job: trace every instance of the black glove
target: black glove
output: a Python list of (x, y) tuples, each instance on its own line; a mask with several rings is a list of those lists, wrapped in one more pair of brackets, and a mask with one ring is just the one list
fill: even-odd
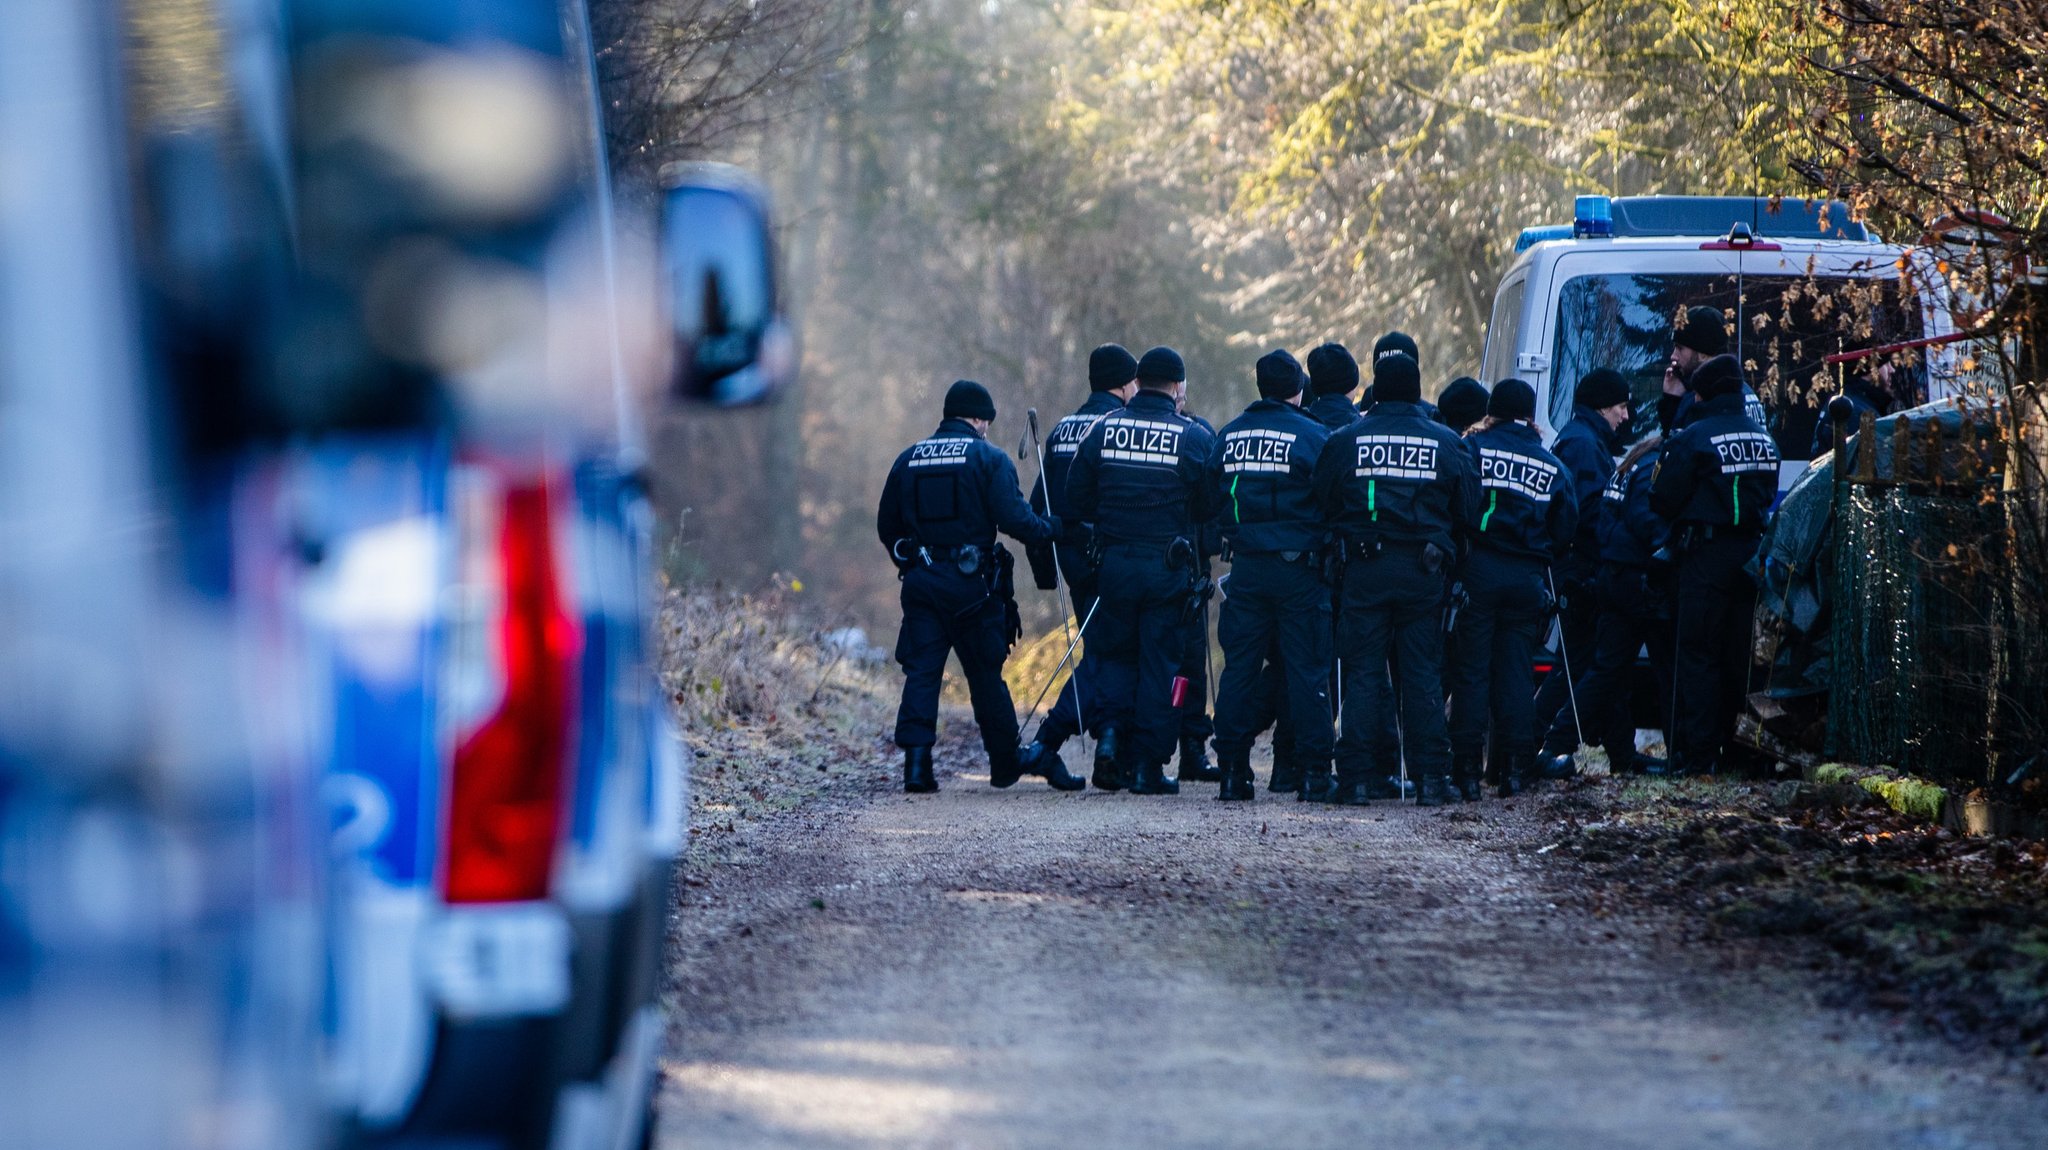
[(1056, 556), (1053, 545), (1048, 543), (1026, 545), (1025, 555), (1033, 577), (1034, 585), (1041, 590), (1055, 590), (1058, 585), (1057, 579), (1058, 575)]

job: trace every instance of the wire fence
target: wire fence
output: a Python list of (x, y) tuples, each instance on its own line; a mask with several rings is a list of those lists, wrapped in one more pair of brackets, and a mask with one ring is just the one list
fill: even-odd
[(1828, 752), (1837, 758), (1889, 766), (1970, 787), (2003, 788), (2028, 775), (2043, 744), (2043, 709), (2048, 700), (2048, 640), (2043, 627), (2044, 557), (2027, 486), (2009, 482), (2010, 436), (1995, 407), (1978, 404), (1901, 414), (1880, 423), (1868, 416), (1835, 479), (1836, 550)]

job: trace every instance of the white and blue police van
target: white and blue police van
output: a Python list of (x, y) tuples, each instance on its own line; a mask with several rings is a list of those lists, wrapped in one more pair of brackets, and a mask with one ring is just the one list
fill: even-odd
[[(1927, 250), (1886, 242), (1842, 204), (1783, 197), (1577, 196), (1572, 224), (1525, 228), (1495, 295), (1480, 371), (1488, 385), (1515, 376), (1536, 388), (1538, 425), (1548, 437), (1571, 421), (1576, 382), (1595, 367), (1613, 368), (1630, 383), (1635, 425), (1624, 434), (1630, 441), (1653, 429), (1676, 317), (1690, 306), (1715, 306), (1728, 318), (1731, 342), (1781, 452), (1780, 492), (1789, 488), (1808, 466), (1816, 422), (1841, 381), (1828, 355), (1935, 339), (1953, 331), (1944, 282)], [(1903, 406), (1945, 396), (1953, 389), (1955, 350), (1938, 344), (1924, 347), (1895, 387)]]

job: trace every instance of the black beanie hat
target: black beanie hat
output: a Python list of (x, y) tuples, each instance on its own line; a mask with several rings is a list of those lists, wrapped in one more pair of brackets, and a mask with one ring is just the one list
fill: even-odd
[(1345, 396), (1358, 388), (1362, 376), (1355, 359), (1342, 343), (1328, 342), (1310, 351), (1307, 358), (1307, 367), (1311, 391), (1318, 395), (1336, 394)]
[(1186, 380), (1185, 366), (1181, 356), (1171, 348), (1160, 346), (1149, 350), (1138, 360), (1136, 378), (1141, 384), (1147, 382), (1166, 382), (1177, 383)]
[(952, 384), (946, 395), (943, 410), (944, 418), (972, 418), (993, 421), (997, 413), (992, 397), (986, 388), (977, 382), (968, 380), (959, 380)]
[(1448, 384), (1438, 396), (1437, 404), (1441, 421), (1455, 431), (1461, 431), (1482, 419), (1487, 414), (1488, 390), (1472, 377), (1461, 377)]
[(1414, 358), (1403, 352), (1394, 352), (1384, 355), (1376, 355), (1373, 367), (1373, 398), (1376, 403), (1391, 402), (1419, 403), (1421, 397), (1419, 368)]
[(1711, 357), (1725, 354), (1728, 350), (1728, 339), (1724, 325), (1724, 318), (1720, 310), (1709, 306), (1697, 305), (1687, 309), (1684, 322), (1674, 334), (1675, 346), (1686, 347)]
[(1133, 382), (1137, 376), (1138, 360), (1120, 344), (1108, 343), (1095, 348), (1089, 356), (1089, 383), (1092, 392), (1115, 390)]
[(1491, 393), (1487, 407), (1487, 415), (1499, 420), (1520, 420), (1533, 419), (1536, 408), (1536, 396), (1532, 386), (1518, 378), (1511, 377), (1497, 382)]
[(1628, 386), (1623, 376), (1612, 368), (1600, 367), (1589, 372), (1579, 380), (1573, 400), (1576, 404), (1596, 410), (1603, 410), (1629, 401), (1630, 397)]
[(1256, 364), (1256, 378), (1258, 390), (1263, 399), (1285, 400), (1300, 394), (1305, 379), (1301, 364), (1285, 349), (1277, 349), (1261, 357)]
[(1419, 367), (1419, 348), (1414, 339), (1401, 331), (1391, 331), (1378, 339), (1373, 348), (1373, 360), (1375, 364), (1393, 354), (1404, 354), (1416, 361)]
[(1723, 354), (1707, 360), (1696, 368), (1689, 382), (1690, 389), (1703, 401), (1738, 392), (1743, 383), (1741, 368), (1734, 356)]

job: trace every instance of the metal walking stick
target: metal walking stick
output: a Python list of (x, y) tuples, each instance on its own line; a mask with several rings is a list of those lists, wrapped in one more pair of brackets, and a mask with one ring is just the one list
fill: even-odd
[(1585, 758), (1590, 749), (1576, 697), (1575, 678), (1570, 662), (1566, 632), (1562, 616), (1562, 605), (1558, 598), (1553, 572), (1546, 567), (1546, 579), (1553, 602), (1558, 604), (1560, 612), (1558, 623), (1558, 643), (1561, 660), (1566, 678), (1568, 699), (1572, 711), (1579, 752), (1573, 755), (1575, 765)]
[[(1056, 514), (1052, 506), (1037, 408), (1029, 407), (1026, 414), (1029, 440), (1034, 450), (1038, 466), (1037, 484), (1048, 515)], [(1073, 628), (1074, 602), (1069, 593), (1055, 550), (1053, 569), (1057, 604), (1060, 614), (1063, 632), (1069, 639), (1069, 654), (1078, 640)], [(1077, 680), (1074, 685), (1076, 723), (1082, 734), (1086, 733), (1081, 691)], [(1022, 443), (1018, 454), (1022, 456)]]
[[(1101, 604), (1099, 597), (1080, 624), (1061, 659), (1036, 697), (1023, 722), (1018, 725), (1020, 731), (1030, 726), (1030, 722), (1037, 717), (1038, 708), (1055, 683), (1059, 681), (1060, 672), (1066, 669), (1083, 637), (1087, 626), (1092, 620)], [(1079, 693), (1076, 689), (1077, 716), (1079, 712)]]

